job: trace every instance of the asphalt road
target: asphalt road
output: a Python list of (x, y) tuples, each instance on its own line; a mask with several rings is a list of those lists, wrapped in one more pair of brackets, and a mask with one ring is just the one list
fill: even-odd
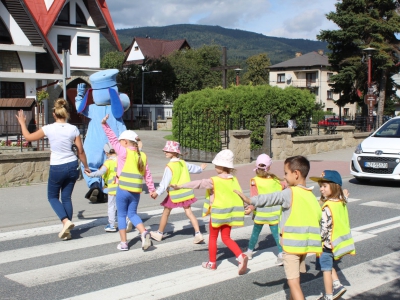
[[(82, 180), (77, 185), (73, 195), (75, 212), (74, 221), (77, 225), (72, 232), (72, 240), (63, 242), (58, 239), (57, 234), (61, 227), (46, 200), (46, 184), (0, 189), (1, 218), (0, 225), (0, 299), (204, 299), (287, 299), (288, 291), (283, 268), (275, 266), (276, 247), (267, 227), (263, 229), (253, 260), (248, 263), (249, 272), (241, 277), (237, 275), (237, 264), (231, 252), (220, 241), (218, 248), (218, 270), (211, 271), (200, 268), (201, 262), (208, 260), (207, 243), (196, 245), (192, 244), (193, 230), (183, 211), (178, 209), (169, 217), (168, 236), (161, 242), (154, 242), (149, 251), (143, 253), (136, 230), (128, 234), (130, 251), (121, 252), (116, 249), (119, 239), (118, 233), (106, 233), (103, 229), (106, 222), (106, 204), (90, 204), (81, 197), (87, 188)], [(348, 290), (342, 299), (400, 299), (400, 240), (399, 236), (400, 218), (399, 187), (393, 182), (372, 181), (369, 185), (361, 185), (349, 176), (348, 165), (352, 149), (310, 156), (312, 166), (310, 175), (319, 174), (324, 169), (339, 169), (343, 177), (344, 187), (350, 190), (349, 214), (357, 252), (355, 257), (345, 256), (340, 263), (340, 279)], [(301, 278), (303, 291), (308, 299), (315, 299), (323, 290), (322, 275), (314, 270), (315, 257), (310, 255), (307, 259), (308, 273)], [(152, 230), (157, 229), (161, 214), (160, 199), (153, 200), (143, 193), (139, 210), (146, 227)], [(232, 230), (232, 236), (242, 248), (246, 249), (252, 226), (251, 218), (247, 217), (245, 227)], [(200, 192), (198, 202), (193, 206), (200, 223), (202, 232), (206, 235), (208, 230), (207, 221), (200, 218), (203, 199)], [(241, 182), (244, 189), (253, 165), (238, 166), (238, 174), (242, 173)], [(154, 180), (158, 183), (166, 162), (161, 153), (158, 166), (154, 166)], [(273, 166), (280, 177), (282, 162), (276, 161)], [(202, 176), (213, 174), (212, 166)], [(319, 196), (317, 184), (308, 182), (316, 187), (314, 193)], [(159, 150), (155, 145), (154, 154)]]

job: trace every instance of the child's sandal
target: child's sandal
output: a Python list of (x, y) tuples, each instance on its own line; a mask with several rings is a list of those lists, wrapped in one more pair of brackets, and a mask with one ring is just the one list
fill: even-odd
[(216, 263), (208, 262), (203, 262), (202, 265), (202, 267), (210, 270), (216, 270), (217, 268)]

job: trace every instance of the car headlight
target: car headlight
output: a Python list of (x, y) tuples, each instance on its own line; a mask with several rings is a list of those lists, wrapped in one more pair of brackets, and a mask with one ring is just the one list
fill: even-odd
[(362, 154), (363, 152), (361, 145), (361, 144), (362, 143), (358, 144), (354, 152), (357, 154)]

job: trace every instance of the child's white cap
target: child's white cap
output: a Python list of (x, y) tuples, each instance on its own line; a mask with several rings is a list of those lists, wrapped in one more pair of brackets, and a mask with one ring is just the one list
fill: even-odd
[(231, 150), (227, 149), (220, 151), (213, 160), (212, 163), (213, 164), (217, 166), (226, 167), (232, 169), (234, 168), (233, 164), (234, 156), (233, 152)]
[(139, 136), (132, 130), (126, 130), (122, 132), (119, 137), (118, 140), (127, 140), (135, 142), (138, 141), (135, 139)]
[[(256, 168), (252, 171), (256, 171), (257, 169), (268, 170), (268, 169), (272, 164), (272, 159), (266, 154), (262, 154), (258, 156), (256, 162)], [(261, 165), (266, 165), (264, 166), (259, 166)]]
[(104, 150), (104, 152), (109, 153), (110, 153), (111, 150), (113, 150), (113, 147), (112, 146), (109, 142), (105, 144), (103, 148)]

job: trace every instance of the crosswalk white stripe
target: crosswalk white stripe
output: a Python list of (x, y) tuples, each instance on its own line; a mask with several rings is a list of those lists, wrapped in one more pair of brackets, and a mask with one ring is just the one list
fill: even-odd
[[(216, 272), (203, 269), (198, 266), (170, 273), (168, 273), (168, 276), (162, 275), (130, 283), (69, 298), (69, 300), (104, 299), (160, 299), (171, 296), (198, 288), (224, 281), (237, 277), (237, 268), (236, 263), (232, 264), (229, 260), (224, 260), (219, 264)], [(276, 247), (272, 247), (258, 252), (248, 264), (248, 269), (252, 272), (258, 272), (275, 266), (276, 257), (271, 251), (276, 251)], [(375, 236), (369, 234), (354, 232), (354, 239), (358, 241), (370, 238)], [(182, 281), (183, 277), (185, 280), (185, 284), (179, 286), (179, 290), (176, 289), (176, 284)], [(154, 287), (156, 284), (157, 288)]]
[(400, 227), (400, 223), (395, 223), (397, 224), (392, 224), (384, 227), (373, 230), (368, 231), (368, 233), (372, 234), (376, 234), (389, 230)]
[(387, 202), (379, 201), (369, 201), (371, 202), (362, 203), (361, 205), (377, 207), (388, 208), (392, 209), (396, 209), (400, 210), (400, 204)]
[[(400, 274), (398, 270), (400, 267), (400, 250), (380, 257), (342, 270), (338, 272), (339, 278), (346, 278), (350, 285), (346, 286), (347, 292), (341, 297), (344, 299), (350, 299), (355, 296), (371, 290), (396, 279), (400, 278)], [(257, 299), (259, 300), (286, 300), (289, 293), (288, 289), (279, 292)], [(320, 290), (323, 290), (323, 281), (321, 277), (320, 279), (315, 279), (306, 283), (308, 285), (316, 285), (321, 287)], [(317, 295), (310, 295), (305, 298), (308, 299), (315, 299)]]
[[(11, 274), (4, 276), (9, 279), (29, 287), (40, 285), (85, 275), (95, 273), (100, 269), (103, 271), (132, 264), (144, 262), (150, 260), (159, 259), (178, 254), (191, 251), (195, 249), (206, 249), (208, 245), (194, 245), (191, 239), (185, 239), (174, 242), (165, 243), (161, 242), (156, 244), (156, 251), (149, 253), (144, 252), (140, 249), (137, 249), (122, 253), (120, 252), (113, 254), (77, 261), (47, 267), (28, 271)], [(243, 239), (248, 238), (250, 225), (232, 230), (232, 239)], [(354, 241), (359, 241), (375, 237), (375, 235), (357, 232), (353, 232)], [(58, 272), (61, 268), (64, 272)], [(207, 238), (208, 234), (203, 236)], [(270, 251), (269, 248), (264, 251)]]
[(371, 223), (364, 225), (353, 228), (352, 229), (352, 230), (359, 231), (363, 231), (363, 230), (375, 227), (386, 224), (394, 222), (400, 220), (400, 216), (398, 217), (396, 217), (380, 221), (372, 223)]
[[(62, 229), (61, 223), (58, 225), (53, 225), (40, 227), (8, 232), (0, 233), (0, 242), (18, 239), (27, 238), (55, 233), (57, 233)], [(93, 227), (104, 224), (105, 226), (108, 222), (108, 218), (102, 217), (103, 218), (93, 219), (87, 220), (74, 222), (75, 226), (82, 229), (86, 228)], [(156, 209), (158, 210), (144, 211), (138, 213), (141, 218), (149, 217), (156, 217), (162, 214), (163, 209)], [(171, 215), (177, 214), (184, 213), (183, 208), (176, 208), (171, 211)], [(192, 211), (196, 211), (201, 210), (200, 208), (192, 207)]]
[[(81, 239), (73, 239), (69, 241), (61, 241), (51, 244), (51, 248), (47, 244), (25, 248), (6, 251), (1, 252), (0, 259), (0, 264), (43, 256), (64, 252), (96, 246), (115, 242), (117, 244), (120, 240), (118, 233), (107, 233), (88, 237)], [(186, 220), (179, 221), (172, 223), (168, 223), (165, 229), (165, 232), (174, 231), (179, 231), (185, 228), (191, 228), (192, 226), (188, 219)], [(138, 235), (138, 231), (134, 231), (128, 234), (128, 241)], [(208, 221), (202, 220), (198, 220), (200, 226), (208, 224)]]

